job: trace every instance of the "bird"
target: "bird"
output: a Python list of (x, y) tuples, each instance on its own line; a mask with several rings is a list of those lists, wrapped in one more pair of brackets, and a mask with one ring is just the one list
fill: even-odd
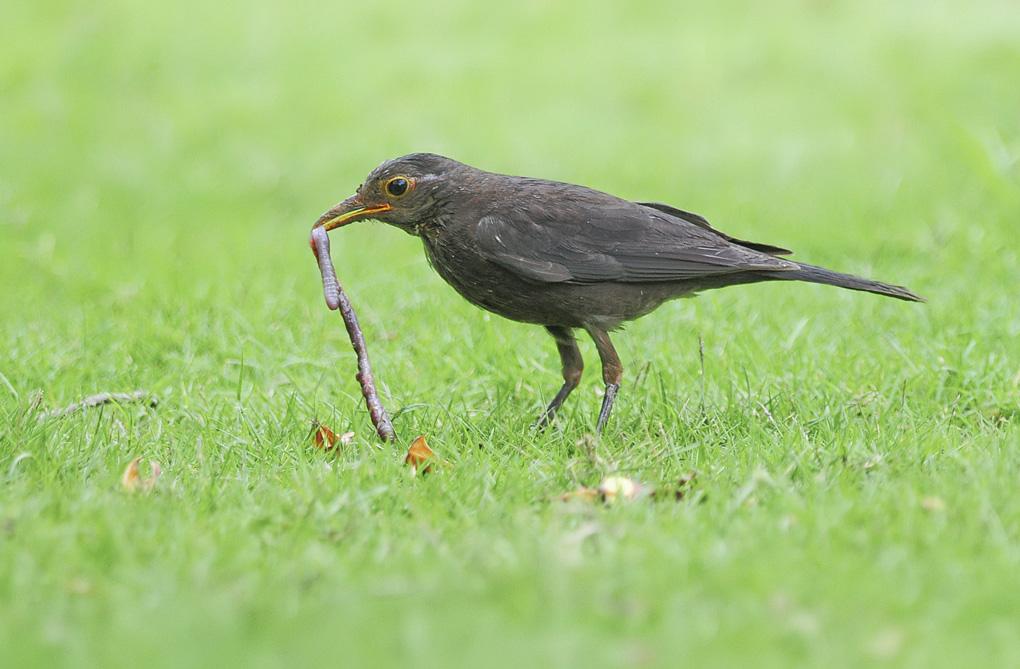
[(325, 211), (313, 225), (329, 231), (365, 218), (381, 221), (421, 239), (428, 262), (442, 278), (470, 303), (508, 319), (542, 326), (552, 337), (559, 353), (563, 383), (535, 425), (546, 427), (582, 378), (584, 363), (574, 333), (583, 329), (594, 342), (600, 361), (605, 390), (596, 423), (596, 434), (602, 434), (618, 394), (624, 369), (609, 334), (624, 323), (646, 315), (667, 301), (710, 289), (769, 281), (802, 281), (867, 292), (913, 302), (925, 301), (909, 289), (790, 260), (788, 248), (738, 239), (718, 230), (699, 214), (657, 202), (635, 202), (583, 186), (543, 179), (491, 173), (434, 153), (414, 153), (383, 162), (370, 172), (354, 194)]

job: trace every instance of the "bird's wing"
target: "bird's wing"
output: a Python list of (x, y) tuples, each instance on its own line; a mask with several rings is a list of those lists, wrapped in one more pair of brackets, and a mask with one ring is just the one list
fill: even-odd
[(583, 284), (605, 282), (666, 282), (755, 270), (777, 271), (797, 269), (795, 264), (729, 241), (714, 231), (698, 224), (633, 203), (614, 199), (596, 203), (565, 198), (553, 202), (519, 202), (510, 212), (482, 217), (475, 229), (475, 240), (482, 255), (525, 279), (538, 282)]
[(793, 251), (777, 246), (743, 240), (732, 237), (712, 227), (704, 217), (695, 213), (676, 208), (666, 204), (654, 202), (637, 202), (640, 206), (651, 208), (688, 222), (713, 232), (724, 239), (735, 244), (771, 255), (790, 255)]

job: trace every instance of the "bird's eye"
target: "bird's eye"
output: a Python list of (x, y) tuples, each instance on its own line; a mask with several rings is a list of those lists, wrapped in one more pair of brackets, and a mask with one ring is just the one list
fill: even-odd
[(387, 182), (385, 188), (389, 194), (395, 197), (399, 197), (405, 194), (408, 190), (410, 186), (408, 179), (401, 177), (394, 177)]

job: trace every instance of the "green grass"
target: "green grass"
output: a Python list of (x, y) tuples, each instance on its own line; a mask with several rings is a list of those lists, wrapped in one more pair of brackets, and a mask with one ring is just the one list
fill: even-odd
[[(828, 666), (1020, 666), (1020, 257), (1020, 14), (1010, 2), (865, 2), (701, 3), (344, 3), (261, 3), (7, 2), (0, 6), (0, 659), (1, 666)], [(823, 287), (784, 284), (735, 288), (668, 305), (616, 336), (628, 374), (605, 439), (588, 444), (601, 386), (593, 347), (584, 342), (589, 374), (554, 430), (538, 435), (527, 427), (559, 385), (556, 350), (542, 330), (490, 317), (463, 302), (428, 269), (417, 240), (370, 222), (333, 234), (334, 256), (363, 321), (379, 379), (403, 443), (380, 448), (361, 407), (346, 335), (324, 307), (307, 241), (309, 224), (383, 159), (418, 150), (434, 150), (488, 169), (561, 179), (694, 209), (734, 235), (795, 248), (800, 259), (907, 285), (931, 300), (917, 306)], [(663, 487), (693, 469), (698, 476), (685, 500), (592, 506), (550, 500), (615, 471)], [(141, 389), (158, 394), (159, 408), (109, 407), (40, 423), (35, 414), (97, 392)], [(414, 480), (401, 463), (402, 449), (419, 433), (453, 466)], [(126, 495), (119, 474), (135, 456), (159, 460), (165, 471), (152, 495)], [(309, 447), (309, 423), (316, 418), (358, 434), (354, 445), (333, 459)]]

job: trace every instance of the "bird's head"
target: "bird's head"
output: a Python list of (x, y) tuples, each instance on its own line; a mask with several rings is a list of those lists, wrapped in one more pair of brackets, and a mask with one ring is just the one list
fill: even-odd
[(375, 219), (398, 227), (412, 234), (416, 234), (420, 224), (434, 214), (444, 195), (452, 186), (451, 176), (466, 166), (443, 156), (426, 153), (415, 153), (388, 161), (373, 170), (353, 195), (332, 207), (321, 215), (313, 227), (321, 226), (327, 231), (362, 219)]

